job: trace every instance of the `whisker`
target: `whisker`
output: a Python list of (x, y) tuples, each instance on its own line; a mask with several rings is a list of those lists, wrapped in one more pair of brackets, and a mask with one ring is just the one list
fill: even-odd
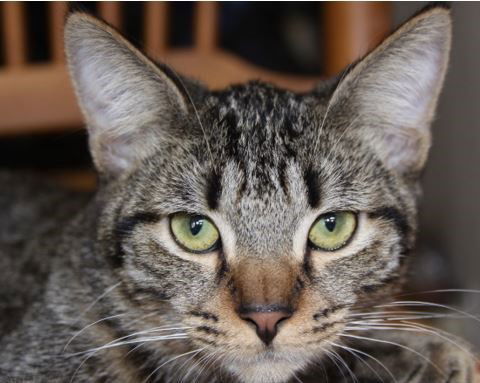
[[(190, 374), (198, 364), (198, 361), (194, 361), (191, 365), (186, 374), (183, 374), (183, 376), (180, 376), (180, 368), (179, 371), (178, 370), (177, 375), (179, 375), (176, 380), (177, 383), (183, 383), (184, 381)], [(198, 354), (194, 354), (187, 360), (190, 361)], [(200, 357), (200, 361), (203, 357), (203, 355), (201, 359)]]
[(327, 162), (331, 160), (331, 156), (334, 154), (337, 149), (337, 147), (340, 143), (345, 134), (350, 131), (351, 127), (359, 120), (360, 116), (356, 116), (348, 125), (339, 136), (330, 148), (328, 153), (325, 157), (325, 162)]
[(301, 379), (294, 373), (292, 373), (295, 380), (300, 383), (303, 383)]
[(125, 324), (125, 327), (129, 327), (145, 319), (159, 314), (156, 312), (152, 312), (147, 314), (146, 314), (136, 318), (129, 322)]
[(153, 372), (149, 374), (143, 382), (143, 383), (147, 383), (152, 376), (161, 368), (167, 364), (182, 357), (195, 353), (197, 354), (203, 350), (205, 348), (201, 348), (199, 349), (198, 349), (181, 354), (174, 357), (163, 363), (152, 371)]
[(81, 317), (86, 313), (92, 309), (95, 305), (97, 303), (103, 298), (120, 285), (123, 282), (119, 282), (114, 285), (108, 288), (98, 297), (80, 314), (80, 318)]
[[(432, 334), (441, 338), (450, 343), (456, 347), (470, 356), (473, 360), (477, 360), (473, 353), (451, 338), (455, 337), (448, 332), (426, 325), (403, 321), (402, 323), (393, 324), (386, 324), (376, 323), (371, 327), (368, 328), (379, 330), (390, 330), (394, 329), (403, 331), (404, 330), (409, 330), (426, 333)], [(367, 322), (362, 322), (359, 324), (370, 324)]]
[[(204, 370), (206, 370), (209, 365), (214, 363), (221, 357), (220, 352), (221, 351), (215, 350), (202, 356), (195, 365), (199, 365), (201, 367), (200, 368), (197, 373), (194, 380), (195, 381), (200, 377), (201, 377)], [(204, 363), (203, 365), (202, 367), (202, 363)]]
[(323, 349), (323, 350), (328, 358), (331, 360), (340, 372), (345, 380), (347, 380), (347, 378), (343, 371), (343, 370), (339, 364), (338, 364), (334, 355), (330, 350)]
[[(177, 369), (178, 372), (180, 372), (184, 366), (192, 360), (197, 354), (192, 354), (189, 358), (182, 363)], [(178, 378), (177, 381), (178, 383)], [(177, 374), (178, 376), (178, 373)]]
[(416, 292), (402, 293), (395, 296), (401, 297), (403, 296), (422, 295), (426, 294), (443, 293), (463, 293), (480, 294), (480, 290), (476, 289), (437, 289), (433, 290), (428, 290)]
[(360, 312), (354, 312), (347, 314), (347, 317), (366, 316), (386, 315), (391, 314), (410, 314), (427, 315), (429, 314), (434, 315), (439, 314), (446, 315), (450, 315), (448, 314), (443, 314), (439, 312), (435, 311), (424, 311), (404, 310), (390, 310), (386, 311), (382, 311)]
[[(147, 334), (155, 332), (159, 332), (177, 330), (189, 329), (193, 327), (182, 327), (164, 328), (167, 326), (163, 326), (161, 327), (157, 327), (142, 331), (131, 334), (117, 339), (118, 340), (124, 339), (138, 335)], [(125, 356), (127, 356), (132, 352), (133, 352), (137, 349), (142, 346), (148, 342), (144, 342), (139, 345), (136, 346), (128, 352)], [(108, 343), (107, 344), (111, 343), (115, 341), (113, 341)]]
[(418, 356), (424, 360), (437, 370), (444, 378), (448, 378), (447, 377), (441, 369), (435, 364), (430, 360), (417, 351), (407, 346), (394, 342), (385, 340), (362, 336), (349, 334), (339, 333), (338, 335), (340, 336), (352, 338), (362, 340), (371, 341), (386, 344), (393, 345), (402, 348), (411, 352)]
[[(128, 342), (120, 342), (117, 344), (111, 345), (111, 347), (106, 347), (104, 346), (84, 352), (81, 353), (71, 354), (71, 356), (78, 354), (83, 354), (89, 351), (89, 355), (86, 356), (77, 368), (74, 373), (69, 383), (73, 382), (76, 375), (82, 366), (95, 354), (99, 351), (109, 348), (114, 347), (125, 345), (132, 343), (135, 343), (135, 341), (130, 342), (126, 341)], [(169, 340), (174, 339), (183, 339), (188, 338), (185, 336), (183, 337), (176, 337), (170, 338), (166, 337), (160, 338), (162, 337), (156, 337), (155, 339), (149, 340), (143, 341), (145, 340), (136, 340), (136, 342), (143, 342), (142, 345), (149, 341)]]
[[(344, 359), (339, 360), (339, 355), (331, 350), (323, 350), (330, 356), (330, 360), (333, 362), (340, 372), (345, 380), (347, 380), (347, 378), (344, 373), (341, 365), (345, 366), (345, 362), (342, 360)], [(352, 378), (356, 381), (356, 377), (353, 375), (351, 370), (346, 366), (348, 370), (347, 371)], [(338, 365), (336, 361), (341, 362), (344, 362), (340, 365)]]
[(213, 372), (215, 376), (220, 368), (220, 363), (217, 362), (221, 361), (221, 360), (226, 358), (226, 353), (225, 348), (221, 348), (216, 354), (210, 361), (206, 363), (205, 368), (209, 368), (216, 363), (217, 363), (217, 365), (214, 369)]
[(206, 131), (201, 120), (198, 110), (188, 90), (180, 76), (176, 73), (176, 71), (169, 67), (170, 70), (173, 74), (181, 86), (188, 99), (189, 102), (194, 110), (195, 116), (198, 122), (202, 132), (206, 146), (213, 164), (215, 163), (212, 150), (211, 149), (206, 132)]
[(326, 341), (329, 343), (334, 346), (341, 348), (347, 351), (357, 358), (365, 365), (383, 382), (385, 382), (384, 381), (376, 371), (371, 366), (371, 365), (358, 356), (357, 353), (368, 357), (372, 359), (385, 369), (395, 383), (397, 382), (395, 378), (388, 368), (381, 362), (376, 358), (369, 354), (359, 350), (344, 345), (340, 345), (336, 343), (330, 341)]
[(453, 307), (446, 305), (429, 302), (419, 301), (397, 301), (388, 304), (384, 304), (375, 306), (376, 307), (391, 307), (402, 306), (406, 307), (411, 306), (416, 307), (420, 306), (431, 307), (441, 308), (456, 312), (457, 313), (463, 315), (480, 323), (480, 319), (477, 317), (469, 313)]
[(146, 343), (147, 342), (142, 342), (131, 349), (125, 354), (124, 358), (126, 357), (137, 350), (139, 348), (145, 345)]
[(358, 383), (358, 380), (356, 376), (350, 368), (347, 363), (336, 351), (330, 350), (338, 359), (340, 363), (344, 365), (346, 369), (349, 373), (351, 377), (352, 377), (354, 382)]
[(395, 311), (381, 311), (365, 313), (352, 313), (346, 316), (349, 317), (359, 317), (360, 319), (379, 320), (387, 320), (391, 321), (409, 319), (413, 320), (416, 319), (435, 319), (439, 318), (446, 319), (467, 319), (466, 315), (443, 313), (438, 312), (416, 311)]
[(73, 335), (68, 341), (65, 345), (62, 352), (65, 352), (66, 349), (73, 340), (86, 330), (91, 327), (103, 321), (107, 320), (126, 315), (127, 314), (117, 314), (115, 315), (109, 316), (98, 320), (84, 327)]
[(131, 340), (124, 341), (112, 343), (85, 351), (77, 352), (78, 353), (69, 354), (69, 356), (74, 356), (83, 355), (91, 352), (95, 352), (116, 347), (143, 342), (150, 342), (164, 340), (179, 339), (183, 339), (187, 338), (187, 333), (176, 333), (162, 336), (150, 337), (139, 338)]
[[(72, 356), (86, 354), (91, 353), (91, 355), (87, 357), (87, 359), (82, 362), (80, 366), (87, 360), (103, 347), (108, 346), (113, 344), (118, 345), (120, 345), (120, 341), (124, 339), (138, 335), (147, 334), (159, 329), (159, 328), (152, 328), (152, 329), (145, 330), (117, 338), (107, 343), (103, 346), (93, 349), (91, 349), (84, 351), (76, 353), (70, 354), (67, 356)], [(160, 328), (162, 330), (164, 330), (164, 331), (181, 329), (183, 328)], [(192, 327), (186, 327), (186, 329), (190, 328)]]
[[(320, 367), (321, 367), (322, 371), (324, 377), (326, 382), (329, 383), (329, 380), (327, 372), (323, 363), (320, 363), (323, 361), (317, 361), (319, 362), (315, 362), (315, 366), (316, 365)], [(322, 351), (325, 352), (324, 348), (322, 348)]]
[[(328, 101), (325, 114), (323, 118), (318, 132), (316, 135), (311, 157), (310, 160), (313, 160), (318, 148), (318, 143), (323, 132), (325, 124), (327, 120), (330, 110), (332, 103), (332, 97)], [(345, 69), (340, 78), (335, 88), (332, 93), (332, 96), (333, 96), (340, 85), (341, 85), (344, 78), (349, 71), (348, 69), (349, 68)]]
[[(328, 375), (324, 365), (321, 361), (317, 361), (319, 362), (315, 362), (316, 365), (321, 367), (323, 375), (324, 376), (327, 383), (329, 383)], [(325, 352), (325, 350), (322, 346), (321, 348), (322, 352)]]

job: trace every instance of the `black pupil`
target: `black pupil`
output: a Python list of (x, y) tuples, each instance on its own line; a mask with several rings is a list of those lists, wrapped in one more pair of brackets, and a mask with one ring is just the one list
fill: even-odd
[(330, 214), (326, 216), (325, 216), (324, 220), (325, 224), (325, 228), (326, 227), (328, 231), (332, 232), (335, 230), (336, 224), (336, 215), (334, 214)]
[(190, 220), (190, 230), (193, 236), (197, 235), (200, 232), (203, 226), (204, 220), (205, 219), (201, 216), (193, 216)]

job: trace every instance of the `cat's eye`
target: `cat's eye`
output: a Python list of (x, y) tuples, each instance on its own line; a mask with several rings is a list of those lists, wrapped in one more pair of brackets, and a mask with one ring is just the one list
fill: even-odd
[(346, 245), (354, 233), (357, 225), (357, 218), (356, 213), (344, 211), (342, 212), (333, 212), (324, 214), (318, 218), (312, 226), (309, 232), (308, 237), (310, 247), (317, 250), (330, 251), (338, 250), (339, 249)]
[(211, 220), (204, 216), (200, 215), (195, 215), (183, 213), (175, 213), (170, 218), (170, 226), (172, 234), (178, 244), (186, 250), (190, 252), (199, 253), (205, 253), (217, 249), (220, 243), (220, 236), (217, 229)]

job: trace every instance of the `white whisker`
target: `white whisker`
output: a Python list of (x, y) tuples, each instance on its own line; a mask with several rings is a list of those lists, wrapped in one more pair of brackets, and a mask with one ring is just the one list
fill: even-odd
[(446, 376), (442, 370), (435, 364), (430, 360), (417, 351), (407, 346), (394, 342), (385, 340), (362, 336), (349, 334), (340, 333), (337, 335), (341, 336), (346, 337), (363, 340), (376, 342), (386, 344), (393, 345), (402, 348), (411, 352), (418, 356), (424, 360), (437, 370), (442, 376), (446, 378)]
[(107, 320), (126, 315), (127, 314), (116, 314), (118, 315), (114, 315), (103, 318), (96, 321), (84, 327), (73, 335), (65, 345), (63, 349), (63, 353), (64, 352), (71, 342), (82, 333), (89, 328), (103, 321)]
[(385, 320), (390, 321), (405, 320), (428, 319), (467, 319), (466, 315), (443, 313), (438, 312), (416, 311), (395, 311), (383, 311), (364, 313), (353, 313), (348, 315), (347, 317), (357, 317), (360, 319), (376, 320), (381, 321)]
[[(449, 333), (433, 327), (421, 324), (414, 323), (408, 322), (401, 322), (403, 323), (387, 324), (376, 323), (372, 326), (368, 327), (369, 329), (382, 330), (389, 330), (412, 331), (416, 331), (416, 332), (432, 334), (439, 337), (444, 340), (458, 348), (458, 349), (471, 356), (474, 360), (478, 359), (470, 351), (451, 338), (453, 335)], [(369, 325), (369, 322), (359, 322), (360, 325), (364, 324)]]
[(376, 358), (369, 354), (354, 348), (343, 345), (340, 345), (336, 343), (330, 341), (326, 341), (329, 343), (334, 346), (341, 348), (347, 351), (364, 363), (382, 382), (384, 382), (382, 378), (380, 376), (370, 365), (357, 355), (358, 354), (365, 356), (372, 359), (373, 360), (377, 363), (388, 373), (395, 383), (397, 382), (395, 378), (389, 369), (381, 362)]
[[(210, 365), (214, 363), (221, 357), (220, 351), (224, 349), (219, 349), (221, 350), (216, 350), (206, 354), (201, 357), (193, 366), (200, 365), (200, 369), (198, 370), (194, 380), (195, 381), (200, 377), (202, 376), (203, 371), (207, 369)], [(181, 381), (183, 382), (186, 377)], [(203, 362), (203, 367), (202, 365)]]
[(202, 348), (184, 353), (174, 357), (163, 363), (152, 371), (153, 372), (149, 374), (143, 382), (143, 383), (147, 383), (152, 376), (161, 368), (167, 364), (182, 357), (189, 355), (193, 353), (197, 353), (197, 354), (203, 350), (205, 348)]
[(138, 343), (145, 342), (151, 342), (163, 340), (182, 339), (188, 338), (186, 333), (176, 333), (162, 336), (150, 337), (136, 338), (136, 339), (118, 342), (113, 343), (102, 346), (85, 351), (69, 354), (71, 356), (83, 355), (87, 353), (100, 351), (103, 350), (121, 346)]
[(80, 314), (80, 317), (84, 316), (84, 314), (91, 310), (95, 305), (97, 303), (103, 298), (120, 285), (123, 282), (119, 282), (114, 285), (108, 288), (98, 297)]
[(198, 122), (202, 132), (204, 138), (205, 144), (209, 153), (212, 163), (215, 163), (212, 150), (211, 149), (206, 132), (206, 131), (201, 120), (198, 110), (188, 90), (180, 76), (179, 76), (173, 68), (169, 67), (169, 68), (180, 84), (183, 89), (183, 90), (186, 95), (188, 100), (192, 107), (193, 108), (196, 119)]
[(293, 372), (293, 376), (296, 381), (300, 383), (303, 383), (299, 377), (294, 373)]
[(438, 289), (434, 290), (430, 290), (415, 292), (398, 294), (397, 296), (399, 297), (403, 296), (422, 295), (426, 294), (443, 293), (463, 293), (480, 294), (480, 290), (476, 289)]
[[(330, 110), (332, 103), (332, 98), (330, 98), (327, 104), (326, 111), (321, 123), (319, 130), (315, 138), (314, 146), (313, 147), (312, 154), (310, 159), (313, 160), (316, 153), (317, 153), (318, 145), (319, 140), (323, 132), (325, 124), (327, 120)], [(342, 74), (333, 92), (332, 91), (332, 96), (334, 95), (340, 85), (341, 85), (344, 78), (349, 71), (346, 68)]]
[(388, 304), (384, 304), (375, 306), (376, 307), (393, 307), (400, 306), (407, 307), (411, 306), (416, 307), (420, 306), (431, 307), (441, 308), (456, 312), (457, 313), (463, 315), (480, 323), (480, 319), (477, 317), (469, 313), (453, 307), (446, 305), (429, 302), (419, 301), (397, 301)]
[(329, 350), (323, 349), (323, 351), (327, 357), (331, 360), (340, 372), (345, 380), (346, 380), (346, 377), (342, 369), (338, 364), (335, 359), (335, 358), (332, 357), (332, 353)]
[(344, 359), (336, 352), (332, 350), (331, 351), (338, 359), (341, 364), (343, 364), (350, 375), (353, 379), (353, 381), (358, 383), (358, 380), (356, 376), (350, 368)]
[[(163, 340), (167, 340), (184, 339), (189, 338), (184, 334), (180, 333), (180, 334), (169, 335), (161, 337), (142, 338), (136, 339), (131, 341), (119, 342), (112, 341), (103, 346), (81, 352), (70, 354), (67, 356), (76, 356), (80, 355), (89, 354), (83, 360), (77, 368), (74, 373), (70, 381), (72, 383), (76, 375), (82, 366), (95, 354), (100, 351), (114, 347), (119, 347), (125, 345), (139, 343), (144, 344), (148, 342), (151, 342)], [(123, 339), (129, 337), (130, 335), (117, 339)]]

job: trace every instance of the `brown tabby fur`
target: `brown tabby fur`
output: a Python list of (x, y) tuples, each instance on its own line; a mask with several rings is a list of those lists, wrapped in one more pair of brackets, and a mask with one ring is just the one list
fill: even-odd
[[(101, 185), (92, 197), (63, 192), (21, 177), (2, 174), (0, 199), (1, 327), (0, 371), (4, 379), (16, 378), (34, 382), (211, 382), (276, 383), (300, 381), (471, 383), (472, 360), (468, 352), (431, 333), (369, 328), (368, 316), (400, 289), (415, 241), (419, 173), (424, 165), (430, 143), (430, 126), (447, 66), (451, 31), (450, 13), (444, 6), (428, 7), (398, 29), (378, 47), (339, 76), (302, 95), (259, 82), (236, 85), (221, 91), (211, 91), (163, 66), (155, 64), (111, 28), (87, 14), (71, 13), (65, 26), (66, 51), (71, 74), (89, 133), (91, 150)], [(178, 211), (208, 216), (220, 231), (221, 247), (206, 254), (193, 254), (178, 246), (169, 231), (169, 217)], [(358, 215), (358, 227), (348, 244), (335, 251), (319, 251), (307, 245), (308, 230), (320, 214), (346, 210)], [(292, 315), (278, 324), (276, 335), (268, 345), (259, 338), (251, 321), (243, 320), (241, 312), (246, 307), (262, 310), (287, 310)]]

